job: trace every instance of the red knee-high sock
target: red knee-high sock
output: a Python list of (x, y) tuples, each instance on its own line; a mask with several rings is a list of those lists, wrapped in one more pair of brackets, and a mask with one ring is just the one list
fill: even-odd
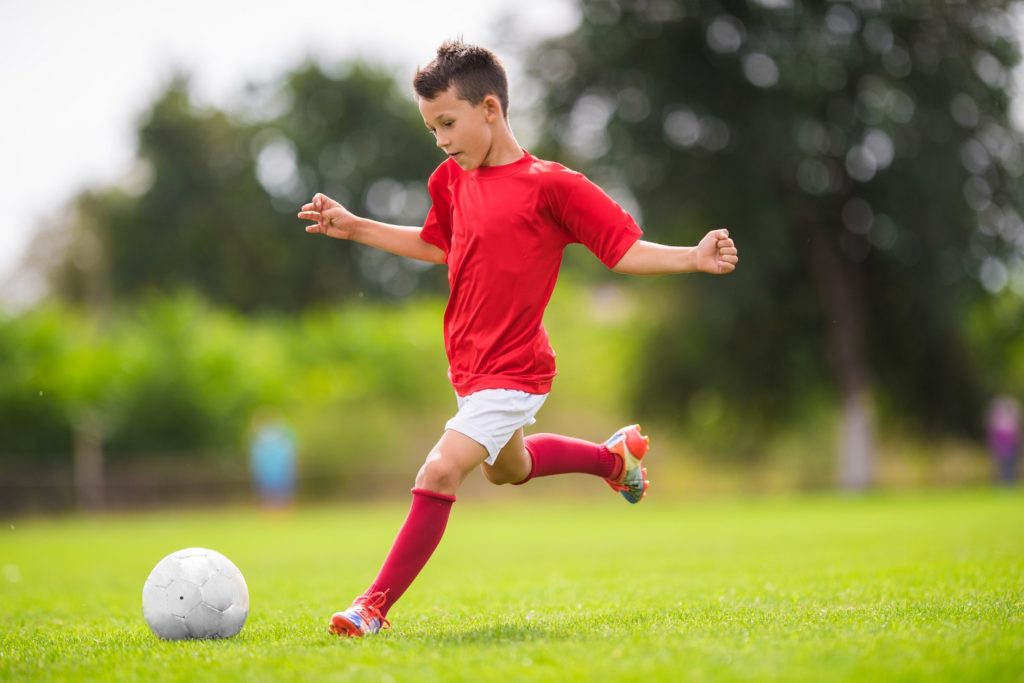
[(375, 580), (363, 595), (367, 597), (378, 592), (384, 592), (386, 596), (381, 611), (385, 616), (390, 608), (403, 594), (425, 565), (438, 545), (444, 532), (455, 497), (419, 488), (412, 488), (413, 499), (410, 510)]
[(622, 460), (603, 445), (565, 436), (550, 434), (536, 434), (525, 438), (525, 445), (532, 461), (532, 468), (529, 476), (520, 483), (524, 483), (532, 478), (569, 473), (586, 473), (605, 478), (616, 478), (621, 474)]

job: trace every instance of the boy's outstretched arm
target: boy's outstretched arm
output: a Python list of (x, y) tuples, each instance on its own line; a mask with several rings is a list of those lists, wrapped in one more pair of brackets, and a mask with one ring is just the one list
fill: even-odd
[(355, 216), (336, 201), (318, 192), (309, 203), (304, 205), (297, 215), (300, 219), (314, 221), (305, 227), (306, 232), (323, 234), (333, 238), (351, 240), (401, 256), (437, 264), (445, 263), (445, 254), (441, 249), (421, 239), (419, 227), (393, 225)]
[(639, 240), (635, 242), (612, 269), (618, 273), (636, 275), (654, 275), (703, 272), (719, 275), (730, 273), (735, 269), (739, 259), (738, 251), (726, 228), (710, 231), (695, 247), (675, 247)]

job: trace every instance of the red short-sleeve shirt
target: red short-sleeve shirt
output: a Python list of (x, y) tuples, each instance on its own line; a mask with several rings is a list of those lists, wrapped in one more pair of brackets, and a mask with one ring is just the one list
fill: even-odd
[(541, 320), (555, 285), (565, 246), (577, 242), (583, 244), (611, 269), (643, 233), (630, 215), (586, 177), (554, 162), (544, 161), (525, 153), (521, 159), (510, 164), (465, 171), (449, 158), (432, 173), (427, 186), (433, 203), (419, 236), (445, 252), (451, 293), (444, 317), (444, 340), (449, 363), (449, 377), (458, 395), (464, 396), (483, 389), (515, 389), (530, 393), (548, 393), (555, 374), (554, 354)]

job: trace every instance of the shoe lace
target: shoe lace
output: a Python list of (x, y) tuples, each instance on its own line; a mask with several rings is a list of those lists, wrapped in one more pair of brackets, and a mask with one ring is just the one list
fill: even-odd
[(358, 600), (358, 604), (369, 617), (380, 620), (382, 630), (391, 628), (390, 622), (381, 614), (381, 609), (385, 603), (388, 590), (375, 592)]

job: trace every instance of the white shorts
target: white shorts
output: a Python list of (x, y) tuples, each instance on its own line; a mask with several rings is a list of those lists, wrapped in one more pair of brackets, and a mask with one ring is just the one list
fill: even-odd
[(530, 394), (519, 390), (499, 389), (484, 389), (463, 397), (457, 395), (458, 413), (446, 423), (446, 428), (463, 434), (484, 446), (488, 453), (487, 464), (493, 465), (501, 449), (506, 445), (517, 430), (535, 423), (535, 416), (547, 398), (547, 394)]

